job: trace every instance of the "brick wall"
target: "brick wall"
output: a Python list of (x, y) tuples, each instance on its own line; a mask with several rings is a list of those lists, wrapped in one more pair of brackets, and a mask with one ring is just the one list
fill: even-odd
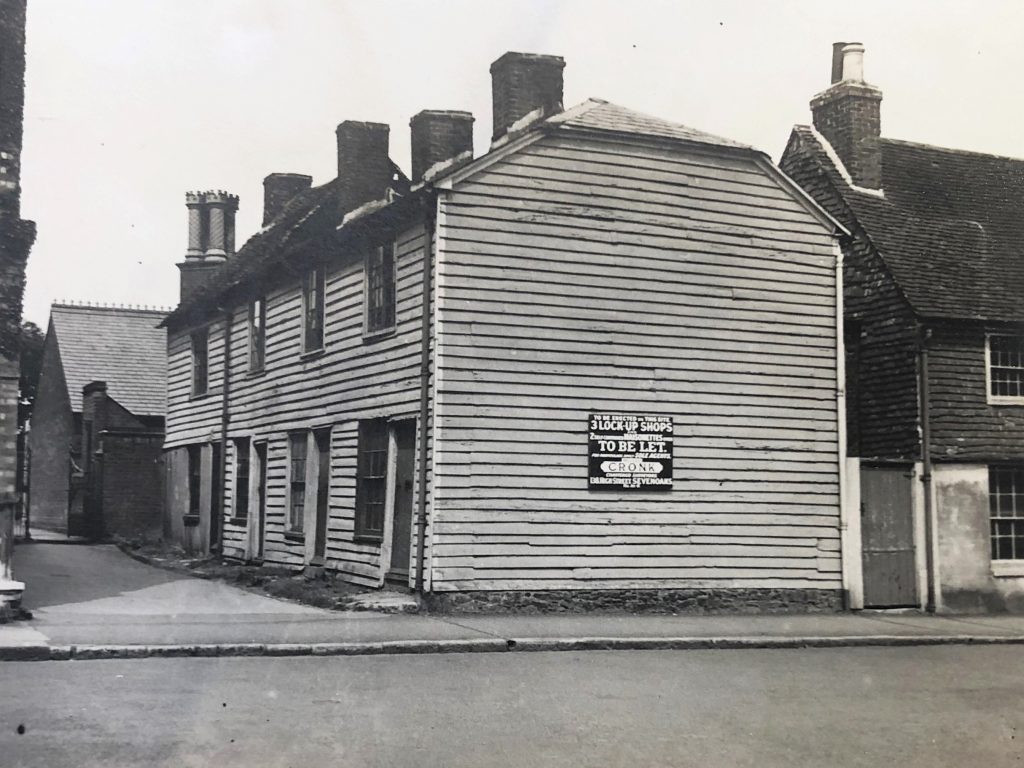
[(114, 535), (130, 538), (142, 536), (152, 538), (160, 537), (163, 517), (164, 473), (162, 449), (163, 433), (104, 432), (100, 436), (102, 455), (101, 499), (104, 533), (109, 536)]
[(877, 190), (881, 185), (882, 174), (881, 161), (881, 150), (879, 145), (881, 92), (876, 87), (855, 83), (842, 83), (834, 86), (811, 102), (814, 126), (830, 143), (845, 166), (856, 185)]

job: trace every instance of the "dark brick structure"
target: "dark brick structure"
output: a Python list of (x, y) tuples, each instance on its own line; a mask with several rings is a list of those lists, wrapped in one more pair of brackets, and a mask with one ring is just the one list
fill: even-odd
[(21, 219), (20, 198), (20, 172), (23, 125), (25, 60), (26, 0), (0, 0), (0, 505), (14, 503), (16, 495), (19, 361), (18, 354), (25, 269), (30, 249), (35, 237), (35, 224)]
[(423, 110), (410, 119), (412, 182), (422, 181), (424, 173), (437, 163), (447, 162), (460, 157), (471, 156), (473, 151), (473, 127), (474, 119), (471, 113), (458, 111)]
[(106, 382), (96, 381), (83, 387), (81, 423), (82, 475), (84, 518), (81, 533), (97, 539), (115, 536), (127, 538), (147, 537), (158, 538), (161, 532), (164, 496), (162, 451), (163, 431), (134, 416), (108, 394)]
[(489, 68), (492, 76), (493, 140), (505, 135), (516, 122), (539, 108), (546, 117), (562, 111), (564, 58), (557, 56), (508, 52), (495, 61)]

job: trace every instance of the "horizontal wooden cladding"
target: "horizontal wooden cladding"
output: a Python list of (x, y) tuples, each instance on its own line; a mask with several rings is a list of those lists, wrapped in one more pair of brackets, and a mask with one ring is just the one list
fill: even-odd
[[(432, 565), (435, 589), (601, 588), (759, 584), (781, 587), (840, 585), (835, 262), (829, 230), (792, 195), (750, 161), (610, 142), (543, 140), (457, 185), (443, 203), (439, 284), (438, 454)], [(671, 414), (674, 424), (673, 489), (661, 493), (587, 490), (587, 413), (596, 411)]]

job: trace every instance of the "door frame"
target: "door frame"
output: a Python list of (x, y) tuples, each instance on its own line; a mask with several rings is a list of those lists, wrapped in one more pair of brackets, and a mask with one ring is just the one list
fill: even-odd
[[(261, 563), (265, 557), (266, 525), (266, 495), (267, 485), (266, 480), (269, 461), (269, 439), (249, 436), (250, 467), (248, 488), (249, 500), (249, 510), (246, 539), (248, 560)], [(263, 487), (262, 500), (260, 492), (261, 482)], [(260, 447), (263, 452), (262, 460), (260, 456)]]
[[(380, 553), (378, 586), (383, 586), (391, 568), (392, 545), (394, 534), (397, 468), (398, 458), (397, 433), (398, 427), (403, 424), (412, 424), (414, 435), (418, 436), (418, 418), (414, 416), (398, 416), (388, 418), (388, 458), (385, 503), (385, 512)], [(410, 527), (410, 559), (408, 571), (408, 586), (413, 587), (416, 527), (413, 523)], [(412, 505), (412, 513), (414, 522), (419, 489), (414, 481)], [(419, 460), (419, 442), (414, 436), (414, 480), (416, 467)]]

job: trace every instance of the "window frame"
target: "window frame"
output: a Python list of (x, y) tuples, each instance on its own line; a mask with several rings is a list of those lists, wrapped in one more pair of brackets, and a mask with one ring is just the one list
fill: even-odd
[[(267, 335), (266, 320), (267, 311), (266, 296), (262, 295), (250, 301), (248, 309), (248, 370), (250, 374), (262, 373), (265, 369), (266, 359), (266, 339)], [(257, 304), (259, 308), (257, 316)]]
[[(390, 424), (387, 418), (361, 419), (358, 424), (354, 536), (355, 540), (379, 543), (383, 541), (387, 510), (387, 496), (390, 468)], [(370, 514), (370, 504), (379, 507), (373, 518)], [(380, 461), (379, 466), (374, 463)]]
[[(305, 522), (307, 479), (309, 456), (309, 430), (288, 433), (288, 483), (287, 516), (285, 523), (285, 532), (287, 536), (294, 538), (303, 538), (305, 534)], [(301, 446), (302, 457), (300, 462), (296, 454), (296, 449)], [(296, 498), (302, 502), (297, 505)], [(295, 471), (300, 464), (300, 471)]]
[(238, 437), (233, 440), (234, 460), (233, 495), (231, 516), (233, 521), (247, 522), (249, 517), (251, 474), (251, 441), (249, 437)]
[(1024, 352), (1024, 334), (1002, 331), (995, 331), (985, 333), (985, 377), (986, 397), (988, 404), (1001, 405), (1024, 405), (1024, 361), (1022, 361), (1021, 373), (1022, 383), (1022, 395), (997, 395), (992, 393), (993, 378), (992, 374), (993, 368), (991, 341), (993, 337), (1003, 337), (1017, 340), (1021, 345)]
[[(395, 333), (397, 323), (397, 270), (398, 254), (397, 241), (392, 240), (369, 249), (364, 253), (363, 266), (363, 339), (372, 340)], [(379, 273), (386, 278), (381, 287), (381, 291), (384, 295), (381, 307), (388, 310), (383, 319), (388, 322), (379, 321), (371, 322), (373, 310), (378, 308), (371, 304), (371, 298), (374, 294), (374, 276), (378, 270), (377, 262), (372, 260), (378, 253), (380, 257)], [(386, 263), (385, 253), (390, 254), (390, 268)], [(382, 322), (378, 326), (375, 322)]]
[[(988, 515), (989, 525), (988, 538), (992, 569), (996, 575), (1024, 575), (1024, 464), (991, 464), (988, 468)], [(996, 541), (1001, 539), (1009, 539), (1011, 543), (1012, 557), (998, 557)], [(997, 476), (1008, 473), (1011, 477), (1009, 494), (998, 488)], [(1010, 496), (1010, 514), (994, 514), (1006, 510), (996, 509), (1001, 506), (997, 500), (1005, 496)], [(1000, 523), (1004, 524), (1011, 523), (1010, 528), (1020, 528), (1007, 534), (996, 535), (996, 526)]]
[[(199, 398), (206, 396), (210, 392), (209, 357), (209, 326), (190, 332), (191, 380), (191, 398)], [(199, 361), (200, 359), (198, 341), (202, 340), (201, 367)], [(200, 382), (200, 371), (203, 373)]]
[[(322, 351), (325, 346), (325, 333), (326, 267), (322, 262), (308, 270), (302, 277), (302, 316), (301, 325), (302, 329), (301, 342), (303, 354), (310, 354)], [(319, 300), (316, 307), (311, 311), (310, 302), (311, 298)], [(319, 342), (315, 345), (311, 343), (311, 337), (317, 330), (319, 338), (312, 341)], [(319, 322), (310, 322), (315, 319)]]
[(197, 444), (186, 445), (187, 459), (187, 465), (186, 469), (188, 506), (185, 515), (186, 525), (190, 524), (194, 525), (198, 523), (201, 514), (202, 496), (202, 444)]

